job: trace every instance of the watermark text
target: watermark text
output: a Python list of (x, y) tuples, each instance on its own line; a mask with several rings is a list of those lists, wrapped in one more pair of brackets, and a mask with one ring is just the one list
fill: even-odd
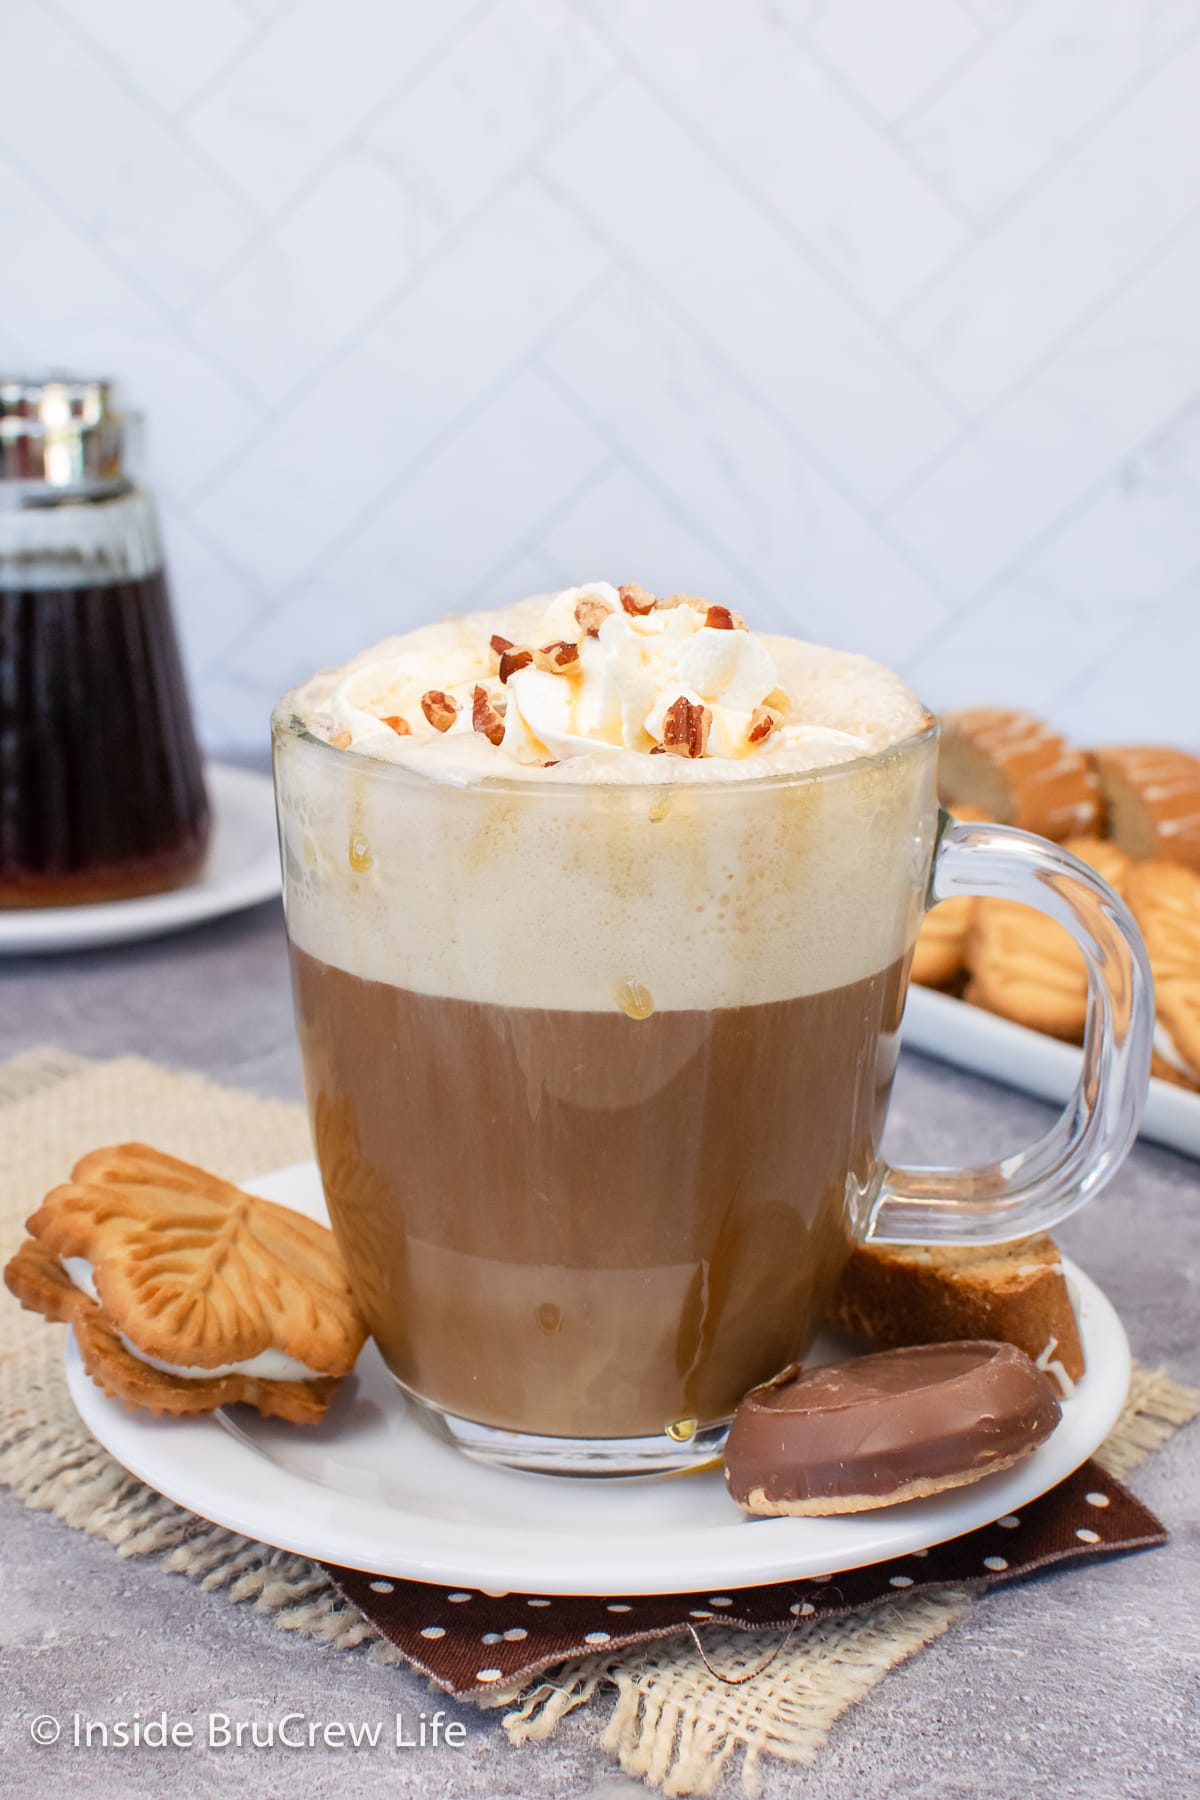
[(61, 1715), (41, 1714), (28, 1721), (29, 1736), (35, 1744), (79, 1751), (147, 1750), (205, 1748), (209, 1750), (381, 1750), (404, 1751), (425, 1748), (461, 1748), (467, 1740), (467, 1726), (442, 1712), (397, 1713), (378, 1720), (320, 1719), (294, 1709), (274, 1716), (237, 1717), (225, 1711), (213, 1711), (196, 1718), (174, 1718), (165, 1711), (127, 1717), (97, 1718), (76, 1711)]

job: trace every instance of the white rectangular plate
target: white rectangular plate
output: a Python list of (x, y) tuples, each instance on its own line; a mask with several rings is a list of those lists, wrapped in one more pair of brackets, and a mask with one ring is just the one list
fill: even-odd
[[(1082, 1053), (1078, 1048), (1007, 1020), (948, 995), (914, 985), (909, 990), (903, 1026), (903, 1041), (913, 1048), (1046, 1099), (1065, 1104), (1079, 1080)], [(1141, 1126), (1142, 1136), (1200, 1158), (1200, 1096), (1152, 1077)]]

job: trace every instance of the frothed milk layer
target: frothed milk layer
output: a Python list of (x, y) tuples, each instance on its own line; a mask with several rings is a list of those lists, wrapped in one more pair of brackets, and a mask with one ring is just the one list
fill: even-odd
[[(935, 747), (918, 704), (894, 675), (863, 659), (776, 638), (766, 641), (791, 701), (788, 716), (867, 740), (851, 757), (821, 751), (817, 771), (799, 745), (764, 762), (598, 750), (544, 768), (519, 765), (477, 732), (453, 746), (398, 737), (386, 755), (334, 749), (312, 727), (347, 671), (327, 672), (282, 701), (275, 720), (275, 750), (289, 935), (301, 951), (350, 974), (425, 994), (516, 1007), (615, 1012), (639, 1019), (656, 1012), (750, 1005), (824, 992), (884, 971), (911, 948), (922, 909), (935, 829)], [(480, 624), (518, 643), (516, 608), (414, 633), (397, 645), (478, 639)], [(430, 767), (442, 755), (455, 774)]]

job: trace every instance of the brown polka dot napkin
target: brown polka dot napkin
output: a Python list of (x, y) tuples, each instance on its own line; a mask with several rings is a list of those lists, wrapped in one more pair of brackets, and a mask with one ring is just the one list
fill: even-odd
[(662, 1638), (695, 1627), (701, 1643), (707, 1622), (749, 1630), (794, 1630), (799, 1622), (853, 1613), (893, 1594), (950, 1586), (979, 1588), (1016, 1580), (1055, 1564), (1085, 1560), (1162, 1544), (1168, 1535), (1157, 1517), (1118, 1481), (1090, 1461), (1054, 1489), (1012, 1515), (928, 1550), (841, 1574), (728, 1591), (646, 1596), (569, 1597), (520, 1594), (495, 1595), (373, 1575), (334, 1565), (323, 1565), (331, 1579), (410, 1661), (451, 1694), (470, 1697), (494, 1688), (512, 1686), (565, 1659)]

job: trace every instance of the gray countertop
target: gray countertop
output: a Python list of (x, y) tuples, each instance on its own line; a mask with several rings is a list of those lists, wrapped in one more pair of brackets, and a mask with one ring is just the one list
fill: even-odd
[[(97, 1718), (159, 1712), (188, 1719), (255, 1704), (269, 1717), (293, 1710), (315, 1719), (386, 1719), (437, 1705), (420, 1677), (286, 1636), (265, 1619), (31, 1512), (0, 1493), (1, 1642), (4, 1704), (0, 1711), (0, 1792), (30, 1795), (48, 1780), (79, 1795), (443, 1795), (525, 1800), (643, 1793), (617, 1773), (596, 1744), (600, 1713), (576, 1713), (549, 1744), (517, 1750), (508, 1745), (494, 1716), (449, 1704), (468, 1729), (463, 1748), (399, 1752), (38, 1749), (27, 1735), (31, 1716), (75, 1709)], [(813, 1770), (765, 1764), (765, 1793), (852, 1800), (901, 1795), (940, 1800), (1024, 1800), (1024, 1796), (1181, 1796), (1199, 1791), (1200, 1428), (1181, 1434), (1132, 1479), (1173, 1532), (1167, 1548), (1002, 1589), (974, 1604), (966, 1621), (889, 1676), (840, 1722)], [(300, 1097), (279, 908), (273, 904), (177, 937), (107, 952), (0, 965), (0, 1056), (49, 1040), (98, 1057), (133, 1051), (276, 1096)], [(1106, 1289), (1124, 1319), (1137, 1356), (1200, 1383), (1197, 1319), (1200, 1166), (1143, 1144), (1097, 1203), (1060, 1232), (1063, 1245)], [(897, 1160), (964, 1161), (1013, 1149), (1044, 1127), (1049, 1111), (1040, 1103), (907, 1053), (894, 1092), (888, 1149)]]

